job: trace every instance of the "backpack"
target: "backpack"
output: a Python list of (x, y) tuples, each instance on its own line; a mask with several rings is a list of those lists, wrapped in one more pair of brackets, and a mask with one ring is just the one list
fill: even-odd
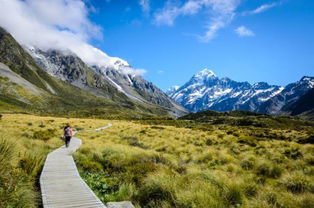
[(65, 130), (65, 131), (64, 135), (67, 136), (71, 136), (71, 130), (68, 126)]

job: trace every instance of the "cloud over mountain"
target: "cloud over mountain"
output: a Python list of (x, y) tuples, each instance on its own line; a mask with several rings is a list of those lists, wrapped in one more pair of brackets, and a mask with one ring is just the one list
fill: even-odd
[[(89, 42), (93, 39), (102, 39), (102, 32), (100, 27), (92, 22), (89, 18), (90, 9), (86, 5), (83, 0), (23, 0), (0, 0), (0, 26), (4, 27), (9, 32), (22, 44), (35, 46), (44, 50), (52, 48), (62, 50), (69, 50), (75, 53), (85, 62), (91, 65), (100, 65), (105, 66), (114, 64), (117, 58), (110, 57), (102, 51), (92, 46)], [(144, 70), (135, 70), (131, 73), (142, 74)], [(127, 73), (130, 73), (130, 68)]]

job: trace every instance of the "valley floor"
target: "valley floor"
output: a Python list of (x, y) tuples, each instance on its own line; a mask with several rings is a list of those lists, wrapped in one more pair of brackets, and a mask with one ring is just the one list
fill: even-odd
[[(275, 125), (269, 127), (243, 126), (227, 124), (221, 124), (197, 123), (193, 121), (176, 120), (158, 121), (133, 121), (44, 117), (21, 114), (3, 114), (0, 124), (0, 207), (36, 207), (40, 205), (40, 196), (37, 182), (45, 157), (48, 153), (63, 144), (60, 138), (62, 132), (62, 128), (66, 123), (70, 123), (74, 129), (80, 130), (77, 136), (83, 140), (83, 144), (74, 157), (81, 175), (102, 201), (115, 201), (130, 200), (138, 207), (251, 207), (314, 207), (314, 147), (310, 139), (314, 132), (313, 122), (294, 121), (293, 126)], [(103, 131), (95, 132), (87, 131), (107, 124), (112, 122), (113, 126)]]

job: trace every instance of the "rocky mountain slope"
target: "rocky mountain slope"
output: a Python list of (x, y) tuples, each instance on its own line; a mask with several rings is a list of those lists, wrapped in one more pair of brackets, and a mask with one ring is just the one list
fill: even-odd
[(77, 87), (85, 90), (96, 95), (114, 100), (122, 97), (127, 98), (124, 94), (120, 92), (106, 80), (102, 76), (91, 69), (78, 57), (70, 51), (66, 51), (50, 50), (44, 51), (34, 47), (30, 46), (24, 46), (24, 49), (32, 56), (36, 63), (50, 75)]
[(212, 70), (205, 69), (195, 74), (186, 84), (174, 90), (172, 89), (166, 93), (171, 97), (188, 109), (194, 112), (206, 110), (226, 111), (243, 110), (269, 114), (282, 114), (285, 110), (285, 106), (289, 106), (296, 101), (310, 89), (314, 88), (314, 77), (305, 77), (300, 80), (285, 87), (270, 85), (265, 82), (256, 83), (252, 85), (247, 82), (239, 82), (226, 78), (220, 78), (216, 76)]
[[(313, 89), (314, 87), (314, 77), (308, 77), (304, 76), (301, 80), (294, 83), (292, 83), (288, 85), (278, 94), (271, 99), (267, 100), (266, 102), (262, 103), (258, 110), (258, 112), (269, 114), (278, 114), (283, 113), (287, 111), (289, 111), (290, 106), (291, 106), (296, 102), (311, 89)], [(314, 109), (314, 105), (312, 105), (312, 109)], [(298, 112), (301, 113), (303, 112)]]
[(77, 56), (69, 51), (62, 51), (52, 50), (44, 51), (34, 47), (29, 46), (24, 47), (38, 64), (50, 74), (55, 77), (87, 91), (94, 93), (95, 95), (102, 96), (107, 98), (114, 99), (114, 95), (118, 94), (123, 95), (131, 100), (145, 104), (151, 104), (167, 108), (170, 114), (177, 116), (184, 114), (186, 110), (169, 97), (157, 87), (140, 76), (132, 73), (133, 69), (128, 63), (118, 58), (113, 58), (112, 63), (101, 66), (94, 66), (96, 65), (89, 66), (85, 63)]
[(94, 116), (103, 115), (103, 117), (138, 117), (158, 115), (166, 115), (170, 112), (174, 114), (171, 109), (153, 104), (134, 101), (110, 84), (103, 76), (91, 69), (73, 54), (69, 53), (65, 55), (61, 55), (54, 51), (48, 51), (45, 57), (46, 62), (41, 62), (35, 57), (36, 60), (18, 44), (12, 36), (0, 27), (0, 109), (5, 110), (12, 109), (24, 111), (32, 111), (56, 114), (69, 114), (77, 116)]
[(127, 65), (120, 65), (117, 69), (110, 67), (106, 67), (92, 66), (93, 69), (103, 75), (104, 78), (117, 87), (117, 89), (132, 99), (138, 100), (138, 101), (146, 103), (151, 103), (172, 109), (173, 113), (176, 114), (179, 112), (184, 114), (188, 111), (172, 99), (165, 93), (153, 84), (154, 83), (149, 82), (142, 77), (134, 74), (126, 73), (123, 71), (130, 71), (131, 66)]
[(290, 103), (292, 104), (285, 105), (283, 109), (282, 108), (283, 113), (294, 116), (295, 115), (301, 115), (311, 120), (314, 120), (314, 107), (313, 109), (314, 103), (314, 88), (313, 88), (309, 90), (295, 102)]

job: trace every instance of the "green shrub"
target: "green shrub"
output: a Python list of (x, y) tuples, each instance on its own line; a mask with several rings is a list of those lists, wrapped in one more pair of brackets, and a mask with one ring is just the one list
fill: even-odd
[(255, 162), (254, 160), (250, 160), (249, 159), (241, 161), (240, 166), (245, 170), (252, 170), (255, 166)]
[(275, 207), (282, 207), (280, 203), (278, 202), (278, 198), (276, 194), (277, 193), (269, 192), (271, 193), (267, 193), (265, 197), (266, 197), (266, 199), (267, 203)]
[(138, 147), (144, 149), (148, 149), (148, 147), (139, 141), (140, 140), (136, 137), (123, 136), (122, 138), (126, 140), (127, 140), (129, 145)]
[(311, 184), (309, 180), (304, 176), (300, 174), (296, 174), (291, 176), (290, 176), (286, 178), (282, 181), (283, 186), (285, 186), (287, 190), (291, 192), (296, 194), (301, 193), (303, 193), (310, 190), (311, 188)]
[(215, 138), (207, 138), (205, 142), (206, 145), (210, 146), (217, 143), (214, 139)]
[(305, 162), (306, 161), (308, 165), (313, 166), (314, 166), (314, 156), (309, 156), (305, 158)]
[(103, 171), (103, 169), (101, 165), (101, 164), (98, 163), (87, 159), (88, 160), (83, 160), (79, 162), (79, 164), (83, 170), (93, 173), (99, 173)]
[(81, 147), (79, 150), (80, 153), (87, 155), (91, 153), (91, 149), (88, 147)]
[(106, 184), (105, 175), (98, 173), (83, 172), (83, 176), (88, 185), (94, 190), (96, 190), (97, 193), (101, 195), (111, 193), (109, 192), (113, 192), (112, 191), (108, 185)]
[(255, 197), (257, 195), (258, 191), (258, 186), (255, 184), (248, 184), (244, 186), (244, 192), (245, 196), (246, 196), (250, 198)]
[(237, 142), (241, 144), (245, 144), (251, 146), (251, 147), (255, 147), (257, 146), (256, 142), (257, 144), (257, 140), (255, 138), (247, 136), (243, 136), (239, 138)]
[(4, 139), (0, 139), (0, 176), (3, 175), (3, 174), (10, 165), (10, 161), (14, 159), (14, 145), (13, 143), (9, 143), (8, 141)]
[(280, 177), (281, 176), (283, 171), (282, 168), (277, 165), (269, 163), (261, 163), (257, 168), (257, 174), (262, 176), (271, 178), (275, 178), (275, 179)]
[(314, 196), (312, 195), (307, 195), (301, 200), (300, 204), (300, 208), (313, 208), (314, 206)]
[(204, 154), (203, 154), (196, 159), (196, 162), (199, 163), (207, 163), (213, 160), (213, 158), (214, 158), (212, 153), (208, 152)]
[(244, 196), (243, 194), (240, 186), (236, 184), (231, 184), (229, 185), (225, 185), (221, 194), (222, 194), (222, 197), (227, 205), (230, 206), (237, 206), (237, 207), (243, 204), (244, 202)]
[(14, 162), (13, 162), (16, 157), (15, 153), (18, 152), (16, 146), (12, 143), (4, 139), (0, 139), (0, 207), (7, 208), (23, 208), (33, 208), (37, 207), (36, 200), (36, 196), (32, 181), (28, 174), (24, 171), (17, 167), (13, 166)]
[(57, 131), (54, 129), (48, 129), (46, 130), (40, 130), (33, 133), (33, 137), (31, 138), (36, 139), (46, 141), (56, 136), (57, 135)]
[(309, 136), (308, 138), (304, 139), (300, 139), (298, 142), (298, 143), (303, 144), (314, 144), (314, 135)]
[(169, 178), (155, 178), (151, 180), (146, 180), (146, 183), (139, 189), (138, 194), (135, 199), (139, 202), (142, 207), (155, 207), (163, 201), (167, 201), (169, 203), (173, 206), (175, 203), (175, 199), (174, 192), (167, 185), (167, 181), (171, 179)]
[(155, 171), (156, 169), (157, 171), (157, 166), (155, 163), (149, 162), (139, 162), (141, 163), (136, 163), (132, 165), (126, 167), (127, 174), (125, 174), (125, 180), (133, 183), (138, 184), (144, 179), (147, 174)]
[(151, 126), (151, 129), (164, 130), (166, 128), (159, 126)]
[(135, 185), (133, 184), (122, 184), (119, 188), (119, 190), (114, 192), (110, 194), (104, 195), (104, 197), (103, 201), (107, 202), (114, 201), (132, 201), (133, 197), (137, 194), (137, 190)]
[(34, 153), (26, 153), (19, 161), (19, 167), (23, 170), (29, 175), (37, 175), (39, 172), (42, 166), (44, 158), (41, 156), (37, 155)]
[(46, 126), (42, 123), (38, 126), (41, 128), (45, 128)]
[(295, 160), (296, 159), (302, 158), (303, 156), (303, 155), (299, 149), (300, 148), (289, 148), (291, 149), (287, 149), (284, 151), (284, 155), (287, 157)]
[(180, 174), (186, 174), (187, 172), (187, 165), (183, 160), (179, 160), (178, 162), (178, 166), (175, 168), (175, 172), (176, 171)]

